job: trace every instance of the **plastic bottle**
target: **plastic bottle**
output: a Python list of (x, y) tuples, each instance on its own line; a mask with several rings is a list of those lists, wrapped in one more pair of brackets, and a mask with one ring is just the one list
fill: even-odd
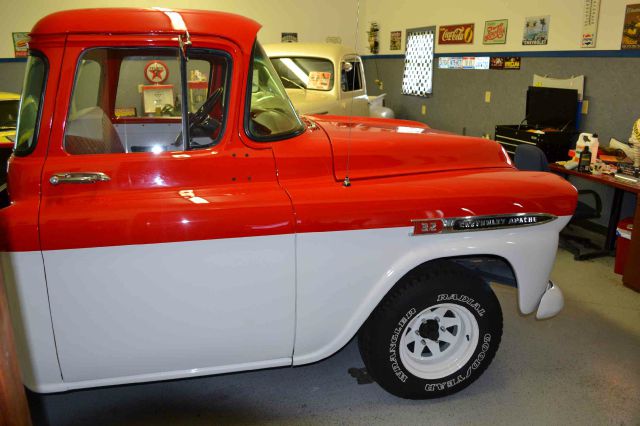
[(580, 154), (578, 166), (577, 171), (587, 173), (590, 171), (590, 167), (592, 158), (592, 153), (590, 152), (589, 145), (585, 145), (584, 148)]
[(589, 146), (591, 153), (591, 165), (592, 167), (595, 163), (597, 159), (597, 155), (599, 147), (599, 143), (598, 134), (594, 133), (589, 144)]

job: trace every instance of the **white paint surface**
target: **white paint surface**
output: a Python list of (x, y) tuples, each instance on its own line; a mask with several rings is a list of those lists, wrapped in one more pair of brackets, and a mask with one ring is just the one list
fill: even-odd
[(295, 315), (295, 260), (293, 235), (274, 236), (51, 251), (44, 252), (52, 315), (61, 369), (65, 382), (91, 381), (133, 376), (192, 370), (225, 371), (227, 366), (269, 362), (292, 357)]
[(293, 365), (315, 362), (333, 354), (348, 342), (384, 296), (405, 274), (428, 260), (449, 257), (475, 255), (496, 255), (504, 258), (512, 265), (518, 284), (518, 305), (524, 315), (535, 311), (546, 289), (558, 246), (558, 232), (570, 221), (570, 215), (542, 225), (499, 230), (416, 236), (409, 237), (413, 227), (355, 231), (299, 234), (297, 242), (298, 267), (296, 340)]
[[(413, 228), (407, 227), (157, 244), (49, 251), (43, 253), (46, 266), (47, 286), (45, 286), (40, 253), (1, 254), (2, 268), (9, 285), (13, 317), (19, 331), (18, 346), (26, 384), (35, 391), (50, 392), (87, 387), (160, 380), (314, 362), (330, 356), (346, 344), (388, 291), (409, 271), (427, 261), (438, 258), (479, 254), (505, 257), (513, 267), (518, 283), (518, 301), (522, 314), (534, 313), (547, 289), (549, 275), (556, 252), (559, 232), (571, 217), (563, 217), (544, 225), (498, 230), (432, 235), (410, 236)], [(56, 355), (48, 307), (50, 303), (55, 333)]]
[(55, 386), (60, 384), (62, 379), (56, 353), (56, 349), (53, 334), (41, 251), (31, 252), (0, 253), (0, 268), (6, 288), (17, 351), (23, 382), (30, 388), (38, 387), (42, 392), (51, 392), (56, 390)]

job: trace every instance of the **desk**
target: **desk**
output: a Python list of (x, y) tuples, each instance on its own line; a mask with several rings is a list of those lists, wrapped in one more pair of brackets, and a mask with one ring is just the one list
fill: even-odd
[[(612, 176), (606, 175), (595, 175), (579, 172), (575, 170), (568, 170), (563, 167), (556, 164), (549, 164), (549, 169), (554, 172), (564, 175), (574, 176), (604, 185), (610, 186), (614, 189), (613, 200), (611, 203), (611, 212), (607, 229), (607, 236), (604, 243), (603, 252), (597, 254), (607, 254), (612, 253), (615, 248), (616, 236), (616, 228), (620, 219), (620, 212), (622, 208), (622, 198), (625, 192), (630, 192), (637, 195), (640, 194), (640, 184), (634, 184), (622, 182)], [(634, 218), (634, 234), (636, 237), (632, 238), (629, 256), (623, 277), (623, 282), (629, 287), (640, 289), (640, 274), (637, 270), (637, 266), (632, 266), (639, 262), (633, 260), (640, 254), (640, 238), (637, 237), (640, 223), (640, 197), (639, 195)]]

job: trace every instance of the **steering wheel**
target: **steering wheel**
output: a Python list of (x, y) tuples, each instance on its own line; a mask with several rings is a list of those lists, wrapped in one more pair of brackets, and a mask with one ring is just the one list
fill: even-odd
[[(210, 120), (209, 114), (213, 109), (214, 106), (221, 96), (223, 92), (223, 87), (219, 87), (219, 88), (212, 92), (209, 96), (196, 112), (192, 113), (189, 117), (189, 128), (192, 129), (196, 126), (204, 123), (208, 117)], [(220, 124), (219, 120), (215, 120), (218, 121), (218, 125)]]
[[(188, 121), (189, 131), (192, 137), (203, 137), (211, 134), (222, 124), (221, 120), (210, 117), (209, 114), (217, 102), (221, 97), (223, 93), (223, 87), (220, 87), (212, 92), (202, 105), (198, 109), (196, 112), (188, 114)], [(175, 146), (181, 146), (182, 142), (182, 132), (180, 132), (172, 145)]]

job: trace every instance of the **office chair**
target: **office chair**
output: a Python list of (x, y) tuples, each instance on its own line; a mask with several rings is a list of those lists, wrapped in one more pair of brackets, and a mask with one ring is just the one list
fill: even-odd
[[(574, 215), (566, 228), (560, 234), (561, 242), (562, 246), (572, 253), (576, 260), (581, 260), (581, 248), (586, 247), (594, 249), (600, 248), (590, 240), (591, 239), (571, 234), (566, 231), (568, 227), (574, 225), (584, 227), (579, 225), (591, 219), (597, 219), (601, 217), (602, 211), (602, 202), (600, 197), (594, 190), (579, 190), (578, 193), (579, 198)], [(545, 154), (541, 149), (533, 145), (521, 144), (515, 149), (514, 162), (517, 169), (525, 171), (549, 171), (548, 162)], [(583, 199), (587, 196), (593, 197), (593, 201), (595, 208), (588, 204), (580, 200), (581, 195)], [(582, 247), (573, 243), (578, 242)]]

